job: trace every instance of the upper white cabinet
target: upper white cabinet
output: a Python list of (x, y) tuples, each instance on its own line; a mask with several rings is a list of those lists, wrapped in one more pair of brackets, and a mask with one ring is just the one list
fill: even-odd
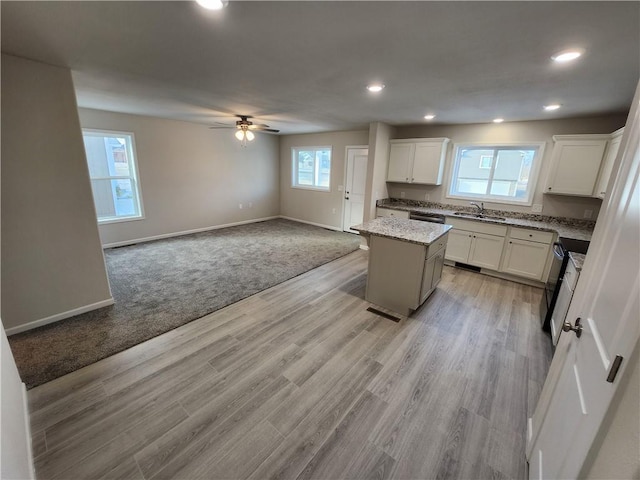
[(611, 134), (611, 139), (608, 145), (600, 171), (596, 187), (593, 193), (595, 197), (604, 198), (607, 189), (607, 185), (612, 172), (613, 167), (620, 145), (624, 128), (622, 128)]
[(446, 138), (435, 138), (431, 139), (406, 139), (390, 141), (390, 154), (387, 181), (392, 182), (427, 184), (440, 185), (442, 183), (447, 147), (450, 140)]
[(551, 165), (545, 191), (546, 193), (581, 196), (592, 196), (595, 188), (604, 154), (610, 135), (558, 135), (553, 137), (555, 143), (551, 159)]

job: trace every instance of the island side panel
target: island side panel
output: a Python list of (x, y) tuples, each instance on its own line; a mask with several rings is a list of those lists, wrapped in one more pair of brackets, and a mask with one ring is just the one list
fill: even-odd
[(426, 247), (422, 245), (371, 235), (370, 240), (369, 264), (366, 293), (366, 300), (370, 302), (407, 316), (420, 305), (420, 294), (424, 264), (426, 257)]

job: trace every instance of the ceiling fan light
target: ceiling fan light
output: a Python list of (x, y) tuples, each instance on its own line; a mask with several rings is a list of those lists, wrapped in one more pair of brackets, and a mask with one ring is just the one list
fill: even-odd
[(567, 50), (559, 52), (555, 54), (551, 57), (555, 62), (560, 63), (564, 63), (573, 61), (582, 56), (585, 50), (579, 49), (570, 49), (572, 50)]
[(235, 136), (239, 141), (243, 141), (245, 137), (245, 132), (242, 130), (237, 130), (236, 134), (235, 132)]
[(248, 130), (247, 130), (245, 134), (248, 141), (250, 141), (254, 140), (255, 136), (254, 133)]
[(222, 0), (196, 0), (196, 3), (202, 7), (209, 10), (219, 10), (223, 8), (224, 8), (225, 4)]

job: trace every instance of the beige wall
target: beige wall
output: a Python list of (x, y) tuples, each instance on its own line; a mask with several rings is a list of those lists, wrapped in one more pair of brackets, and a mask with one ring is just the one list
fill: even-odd
[(241, 222), (279, 215), (279, 164), (278, 137), (267, 134), (257, 134), (255, 140), (243, 148), (233, 135), (234, 130), (220, 129), (212, 130), (204, 125), (140, 116), (85, 109), (80, 109), (80, 121), (83, 128), (90, 128), (131, 132), (134, 134), (145, 219), (103, 225), (99, 227), (103, 244), (121, 244), (129, 241)]
[(367, 173), (367, 183), (365, 197), (365, 210), (364, 217), (366, 221), (376, 217), (376, 201), (389, 197), (386, 180), (389, 160), (389, 150), (390, 146), (389, 141), (395, 133), (393, 127), (380, 122), (375, 122), (370, 125), (369, 132), (369, 163)]
[(111, 297), (97, 227), (71, 74), (69, 70), (2, 54), (2, 125), (1, 229), (2, 233), (1, 273), (2, 279), (2, 318), (7, 331), (66, 312), (109, 301)]
[[(451, 172), (453, 144), (465, 142), (546, 142), (544, 157), (534, 198), (534, 203), (543, 205), (543, 215), (583, 218), (584, 210), (593, 210), (592, 220), (595, 220), (601, 205), (601, 200), (588, 198), (551, 195), (543, 195), (544, 184), (548, 173), (553, 143), (552, 136), (564, 134), (610, 133), (625, 125), (626, 114), (608, 116), (538, 121), (458, 125), (425, 125), (397, 127), (395, 138), (430, 138), (447, 137), (451, 139), (448, 153), (443, 185), (439, 186), (428, 186), (388, 184), (389, 196), (396, 198), (401, 198), (401, 192), (405, 192), (405, 198), (424, 200), (427, 194), (430, 201), (459, 205), (468, 205), (467, 201), (446, 198), (445, 194), (448, 181)], [(531, 207), (496, 204), (485, 202), (485, 206), (489, 208), (531, 213)]]
[[(345, 158), (347, 146), (368, 146), (368, 131), (348, 131), (346, 132), (335, 132), (281, 136), (280, 141), (280, 214), (294, 219), (342, 230), (342, 218), (343, 192), (338, 190), (338, 186), (343, 186), (345, 181)], [(331, 188), (330, 192), (307, 190), (292, 187), (292, 148), (301, 146), (332, 147), (331, 178)]]
[(592, 447), (580, 478), (589, 479), (640, 479), (640, 439), (639, 435), (640, 425), (640, 343), (628, 360), (629, 364), (620, 379), (621, 385), (615, 395)]

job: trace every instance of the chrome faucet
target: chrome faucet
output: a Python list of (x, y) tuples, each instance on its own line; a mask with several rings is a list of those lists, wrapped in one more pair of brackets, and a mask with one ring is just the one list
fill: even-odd
[(478, 214), (480, 214), (480, 215), (484, 214), (484, 205), (482, 201), (479, 206), (478, 203), (472, 202), (470, 202), (470, 205), (475, 206), (478, 210)]

